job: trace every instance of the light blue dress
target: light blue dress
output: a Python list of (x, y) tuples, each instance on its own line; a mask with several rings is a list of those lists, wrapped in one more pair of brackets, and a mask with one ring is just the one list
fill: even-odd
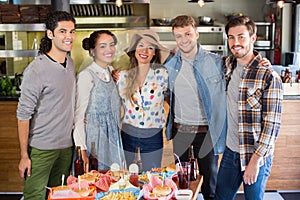
[(95, 141), (95, 146), (97, 154), (98, 162), (98, 168), (107, 170), (110, 169), (110, 165), (113, 163), (117, 163), (122, 167), (121, 163), (125, 160), (121, 138), (120, 131), (120, 116), (121, 100), (119, 96), (118, 91), (112, 77), (110, 77), (110, 81), (106, 82), (102, 80), (91, 70), (87, 69), (91, 74), (94, 81), (94, 85), (90, 93), (89, 103), (88, 104), (85, 115), (87, 122), (85, 129), (86, 133), (87, 149), (87, 155), (89, 156), (91, 148), (91, 143)]

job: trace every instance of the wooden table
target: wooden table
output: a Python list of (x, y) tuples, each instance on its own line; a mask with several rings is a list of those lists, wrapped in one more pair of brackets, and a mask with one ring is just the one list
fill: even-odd
[(197, 175), (197, 179), (195, 181), (191, 181), (190, 184), (190, 188), (193, 192), (193, 196), (192, 200), (197, 200), (198, 195), (201, 190), (201, 186), (203, 181), (203, 177), (201, 175)]

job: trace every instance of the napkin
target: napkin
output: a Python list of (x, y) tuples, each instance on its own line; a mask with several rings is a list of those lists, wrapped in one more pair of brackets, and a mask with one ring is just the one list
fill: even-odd
[(172, 191), (168, 196), (164, 197), (151, 197), (150, 195), (152, 192), (153, 188), (157, 186), (158, 185), (162, 185), (163, 183), (163, 181), (158, 177), (149, 173), (148, 174), (149, 183), (144, 185), (142, 191), (143, 194), (145, 199), (154, 200), (168, 200), (173, 198), (175, 194), (175, 190), (176, 192), (178, 189), (176, 184), (172, 179), (168, 178), (165, 179), (165, 184), (169, 186), (172, 190)]
[(50, 193), (50, 199), (56, 199), (71, 198), (79, 198), (82, 196), (77, 193), (71, 190), (59, 190), (55, 192), (53, 193), (54, 194)]
[[(120, 179), (119, 181), (115, 183), (110, 186), (109, 190), (115, 190), (119, 189), (119, 187)], [(137, 187), (133, 185), (127, 180), (125, 183), (126, 183), (125, 188), (125, 189), (132, 188), (137, 188)]]

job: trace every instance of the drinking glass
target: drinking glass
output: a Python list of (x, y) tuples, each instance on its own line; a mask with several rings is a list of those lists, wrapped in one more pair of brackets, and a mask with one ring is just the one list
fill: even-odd
[(179, 187), (179, 189), (189, 189), (190, 183), (190, 176), (191, 166), (190, 162), (182, 162), (180, 167), (180, 165), (179, 164), (179, 169), (177, 173), (178, 177)]

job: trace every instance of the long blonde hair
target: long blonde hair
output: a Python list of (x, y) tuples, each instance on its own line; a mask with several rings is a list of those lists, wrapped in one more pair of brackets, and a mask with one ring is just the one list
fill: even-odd
[[(137, 83), (138, 67), (138, 62), (136, 57), (135, 56), (136, 48), (138, 42), (139, 42), (138, 40), (135, 44), (134, 49), (133, 51), (127, 53), (130, 59), (129, 59), (128, 78), (126, 84), (125, 93), (126, 99), (129, 99), (130, 101), (134, 101), (133, 96), (136, 90), (139, 86), (138, 81)], [(156, 45), (155, 47), (155, 54), (152, 59), (151, 62), (150, 66), (153, 70), (153, 68), (158, 68), (158, 66), (154, 64), (161, 64), (161, 60), (160, 51)]]

